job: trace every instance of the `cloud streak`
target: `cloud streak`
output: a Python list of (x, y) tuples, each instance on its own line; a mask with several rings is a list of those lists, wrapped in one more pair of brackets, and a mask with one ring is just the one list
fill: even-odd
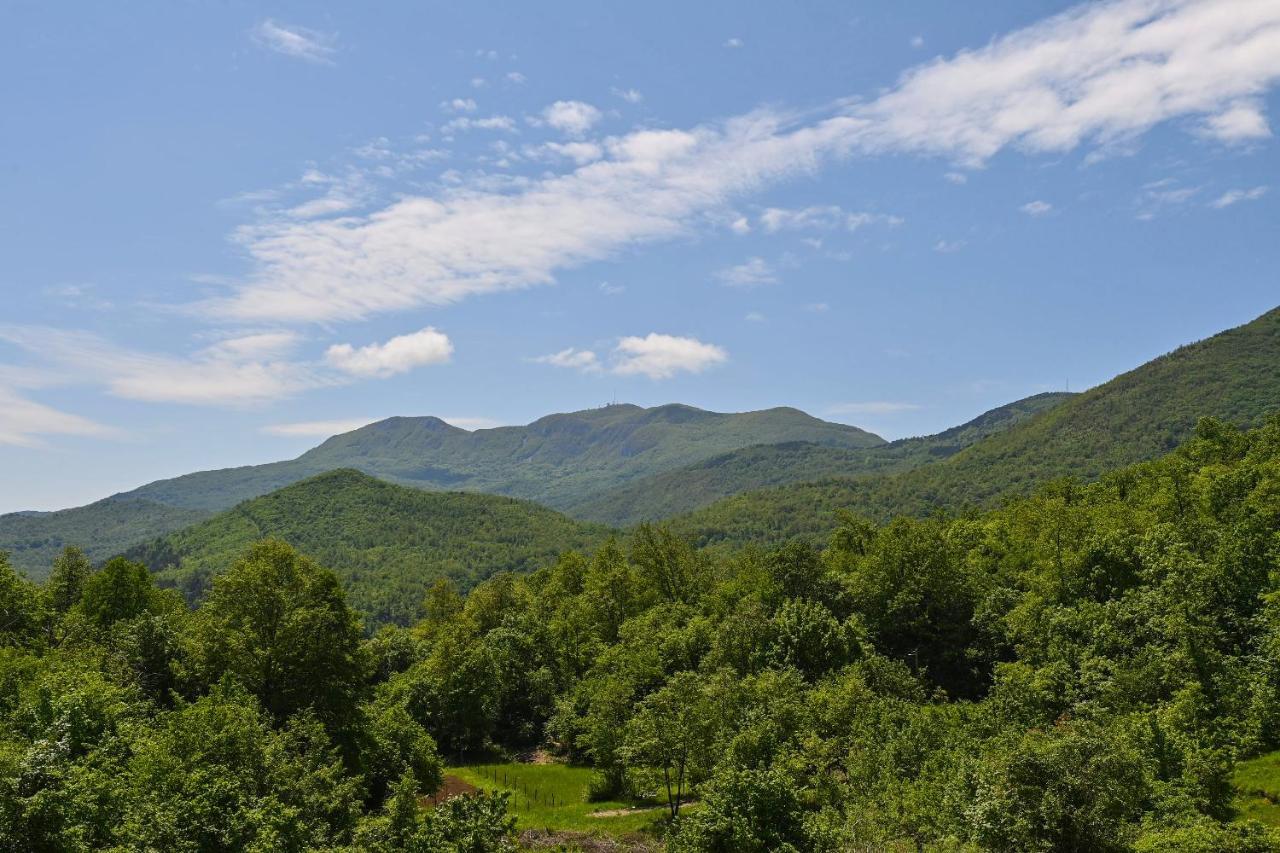
[(255, 26), (250, 33), (252, 40), (261, 47), (282, 55), (316, 64), (332, 65), (336, 50), (334, 37), (302, 27), (282, 25), (270, 19), (265, 19)]
[(607, 372), (622, 376), (641, 375), (656, 380), (670, 378), (681, 372), (698, 373), (727, 361), (729, 356), (723, 348), (691, 338), (650, 332), (647, 336), (630, 336), (621, 338), (613, 350), (608, 368), (594, 351), (570, 348), (548, 355), (531, 359), (536, 362), (592, 374)]
[[(996, 40), (988, 46), (918, 66), (874, 100), (841, 102), (816, 118), (765, 110), (685, 130), (641, 130), (601, 141), (601, 158), (559, 174), (494, 185), (493, 176), (474, 177), (430, 195), (405, 196), (371, 213), (312, 221), (270, 221), (244, 228), (236, 234), (253, 270), (228, 296), (198, 309), (249, 322), (331, 322), (459, 301), (474, 295), (547, 284), (561, 271), (612, 256), (628, 247), (685, 236), (711, 213), (723, 212), (736, 199), (841, 158), (887, 154), (931, 155), (974, 168), (1007, 147), (1033, 152), (1066, 152), (1082, 146), (1130, 140), (1163, 122), (1184, 119), (1194, 131), (1227, 143), (1256, 138), (1267, 128), (1258, 100), (1280, 77), (1280, 3), (1245, 0), (1123, 0), (1083, 6)], [(574, 102), (563, 102), (554, 124), (566, 133), (584, 133), (596, 118)]]

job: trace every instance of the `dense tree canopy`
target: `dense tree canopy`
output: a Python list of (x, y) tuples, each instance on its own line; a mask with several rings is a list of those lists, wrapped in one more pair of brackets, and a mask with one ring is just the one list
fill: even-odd
[(73, 550), (62, 555), (44, 587), (31, 584), (0, 559), (0, 850), (504, 850), (516, 843), (503, 797), (464, 797), (424, 810), (418, 797), (438, 788), (443, 761), (539, 748), (594, 768), (593, 797), (655, 800), (665, 806), (661, 842), (678, 851), (990, 850), (995, 851), (1280, 851), (1280, 838), (1266, 826), (1237, 819), (1230, 779), (1238, 761), (1280, 748), (1280, 421), (1279, 417), (1250, 433), (1207, 419), (1179, 450), (1159, 460), (1112, 472), (1091, 485), (1063, 479), (990, 511), (876, 523), (846, 513), (823, 550), (801, 540), (727, 555), (701, 551), (664, 528), (646, 528), (585, 555), (571, 551), (529, 573), (499, 573), (463, 595), (447, 579), (424, 585), (421, 621), (366, 632), (335, 575), (279, 540), (254, 544), (215, 572), (208, 594), (195, 610), (128, 559), (93, 569)]

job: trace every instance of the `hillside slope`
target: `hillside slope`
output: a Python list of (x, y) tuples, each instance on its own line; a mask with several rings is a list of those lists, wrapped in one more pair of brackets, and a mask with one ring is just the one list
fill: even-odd
[(350, 602), (374, 621), (408, 623), (419, 617), (425, 590), (439, 577), (450, 577), (464, 589), (497, 572), (531, 570), (552, 561), (561, 551), (592, 548), (608, 536), (607, 528), (578, 522), (534, 503), (499, 496), (452, 492), (428, 492), (384, 482), (350, 469), (329, 472), (248, 501), (193, 526), (128, 551), (128, 556), (146, 563), (166, 582), (181, 587), (191, 598), (199, 595), (211, 574), (225, 568), (254, 541), (270, 537), (282, 539), (336, 572), (346, 585)]
[(925, 514), (936, 509), (988, 504), (1003, 495), (1025, 493), (1036, 485), (1063, 475), (1090, 480), (1109, 470), (1164, 454), (1190, 435), (1200, 416), (1214, 416), (1241, 426), (1255, 426), (1280, 408), (1280, 309), (1274, 309), (1250, 323), (1175, 350), (1003, 432), (992, 435), (942, 462), (894, 475), (833, 478), (754, 491), (730, 497), (674, 520), (672, 526), (702, 542), (736, 544), (802, 534), (822, 540), (834, 526), (837, 510), (846, 509), (881, 519), (895, 513)]
[(196, 523), (210, 516), (208, 511), (170, 506), (146, 500), (108, 498), (82, 507), (54, 512), (16, 513), (0, 516), (0, 550), (9, 552), (12, 564), (36, 580), (44, 578), (50, 570), (53, 559), (67, 544), (81, 547), (92, 561), (102, 561), (138, 543)]
[(728, 496), (770, 486), (828, 478), (903, 471), (945, 459), (983, 439), (1010, 428), (1071, 398), (1071, 393), (1046, 392), (993, 409), (961, 425), (934, 435), (904, 439), (872, 447), (855, 449), (796, 442), (752, 446), (649, 477), (565, 508), (574, 517), (620, 526), (681, 515)]
[(291, 461), (200, 472), (154, 482), (88, 506), (42, 515), (20, 513), (0, 517), (0, 549), (13, 552), (13, 564), (37, 579), (46, 573), (53, 555), (64, 543), (85, 546), (94, 559), (104, 559), (127, 547), (178, 529), (241, 502), (327, 471), (350, 467), (385, 480), (424, 489), (486, 492), (530, 499), (561, 509), (632, 481), (750, 445), (795, 441), (842, 448), (859, 448), (885, 444), (882, 438), (855, 427), (826, 422), (789, 407), (729, 414), (672, 404), (650, 408), (624, 404), (544, 417), (528, 425), (466, 431), (433, 417), (395, 417), (334, 437)]

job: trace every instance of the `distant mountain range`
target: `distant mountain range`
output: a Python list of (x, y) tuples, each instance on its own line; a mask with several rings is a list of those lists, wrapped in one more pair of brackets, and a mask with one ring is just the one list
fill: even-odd
[(97, 561), (127, 550), (190, 591), (198, 591), (203, 577), (257, 537), (279, 535), (332, 565), (353, 587), (362, 606), (382, 620), (407, 618), (406, 590), (417, 595), (433, 577), (450, 576), (465, 585), (493, 571), (527, 569), (561, 550), (599, 543), (609, 525), (621, 528), (645, 519), (662, 520), (704, 544), (770, 543), (795, 535), (823, 542), (843, 509), (878, 518), (987, 504), (1059, 476), (1093, 479), (1111, 469), (1164, 454), (1189, 435), (1199, 418), (1210, 414), (1246, 427), (1280, 411), (1280, 312), (1278, 308), (1243, 326), (1187, 346), (1079, 395), (1044, 394), (1011, 403), (937, 435), (891, 442), (854, 427), (821, 421), (792, 408), (724, 415), (677, 404), (648, 408), (626, 405), (548, 416), (528, 425), (467, 432), (430, 417), (392, 418), (330, 439), (292, 461), (203, 472), (161, 481), (83, 507), (51, 513), (16, 513), (0, 517), (0, 549), (11, 551), (14, 565), (39, 578), (63, 544), (79, 544)]
[(620, 526), (679, 515), (728, 496), (763, 487), (835, 477), (904, 471), (945, 459), (982, 440), (1006, 430), (1069, 399), (1073, 395), (1061, 392), (1046, 392), (993, 409), (968, 422), (935, 435), (905, 439), (865, 448), (847, 448), (818, 445), (806, 442), (759, 444), (722, 454), (689, 465), (639, 479), (600, 496), (564, 508), (572, 516)]
[(1023, 493), (1051, 479), (1068, 476), (1088, 480), (1125, 465), (1163, 455), (1191, 434), (1201, 416), (1214, 416), (1240, 426), (1253, 426), (1280, 412), (1280, 309), (1274, 309), (1248, 324), (1180, 348), (990, 436), (940, 462), (885, 476), (835, 477), (739, 493), (671, 521), (676, 529), (703, 543), (738, 544), (803, 535), (822, 542), (835, 525), (837, 510), (849, 510), (882, 520), (894, 514), (923, 514), (935, 509), (987, 504), (1005, 495)]
[(651, 408), (625, 404), (544, 417), (528, 425), (466, 431), (434, 417), (393, 417), (329, 439), (296, 459), (268, 464), (199, 472), (155, 482), (83, 507), (49, 513), (16, 513), (0, 517), (0, 549), (9, 551), (15, 566), (38, 578), (46, 572), (55, 554), (66, 544), (78, 544), (97, 560), (200, 521), (244, 501), (328, 471), (349, 467), (384, 480), (421, 489), (486, 492), (535, 500), (554, 508), (582, 505), (629, 482), (750, 445), (797, 441), (823, 447), (854, 449), (885, 445), (883, 438), (855, 427), (823, 421), (791, 407), (725, 415), (673, 403)]

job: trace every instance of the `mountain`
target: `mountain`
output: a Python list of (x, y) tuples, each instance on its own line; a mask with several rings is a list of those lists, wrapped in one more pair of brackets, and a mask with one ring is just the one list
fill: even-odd
[(82, 507), (54, 512), (19, 512), (0, 516), (0, 550), (10, 554), (12, 564), (38, 580), (47, 574), (56, 555), (67, 545), (80, 545), (93, 560), (102, 560), (119, 553), (133, 545), (201, 521), (212, 514), (206, 511), (170, 506), (146, 500), (108, 498)]
[(743, 413), (715, 413), (676, 403), (650, 408), (622, 404), (544, 417), (528, 425), (465, 431), (434, 417), (394, 417), (331, 438), (293, 460), (195, 473), (154, 482), (85, 507), (38, 515), (20, 514), (0, 516), (0, 549), (12, 551), (14, 565), (36, 578), (47, 572), (52, 558), (64, 544), (80, 544), (93, 559), (104, 559), (127, 547), (176, 530), (236, 504), (327, 471), (350, 467), (388, 481), (424, 489), (486, 492), (530, 499), (558, 509), (580, 503), (637, 479), (750, 445), (797, 441), (839, 448), (861, 448), (885, 444), (883, 439), (855, 427), (823, 421), (791, 407)]
[(823, 479), (747, 492), (730, 497), (673, 520), (674, 528), (704, 543), (740, 544), (802, 534), (821, 541), (834, 527), (837, 510), (845, 509), (882, 519), (896, 513), (926, 514), (937, 509), (989, 504), (1004, 495), (1025, 493), (1038, 484), (1066, 475), (1091, 481), (1106, 471), (1167, 453), (1190, 434), (1199, 418), (1208, 414), (1244, 427), (1259, 425), (1268, 415), (1280, 411), (1280, 309), (1275, 309), (1247, 324), (1180, 348), (981, 441), (943, 461), (896, 474)]
[(869, 448), (844, 448), (797, 442), (750, 446), (689, 465), (636, 480), (630, 484), (565, 508), (574, 517), (620, 526), (683, 514), (727, 496), (765, 487), (832, 477), (850, 477), (864, 474), (903, 471), (947, 458), (975, 443), (1010, 428), (1073, 397), (1070, 393), (1046, 392), (993, 409), (964, 424), (930, 436), (903, 439)]
[(190, 598), (199, 597), (211, 574), (227, 567), (254, 542), (267, 537), (282, 539), (340, 575), (352, 604), (376, 623), (395, 622), (406, 625), (421, 616), (420, 606), (427, 588), (437, 579), (448, 576), (464, 589), (500, 571), (527, 571), (549, 563), (562, 551), (592, 549), (610, 534), (605, 527), (579, 522), (534, 503), (495, 495), (453, 492), (430, 492), (385, 482), (349, 468), (322, 474), (250, 500), (195, 525), (126, 552), (158, 573), (160, 582), (180, 587)]

